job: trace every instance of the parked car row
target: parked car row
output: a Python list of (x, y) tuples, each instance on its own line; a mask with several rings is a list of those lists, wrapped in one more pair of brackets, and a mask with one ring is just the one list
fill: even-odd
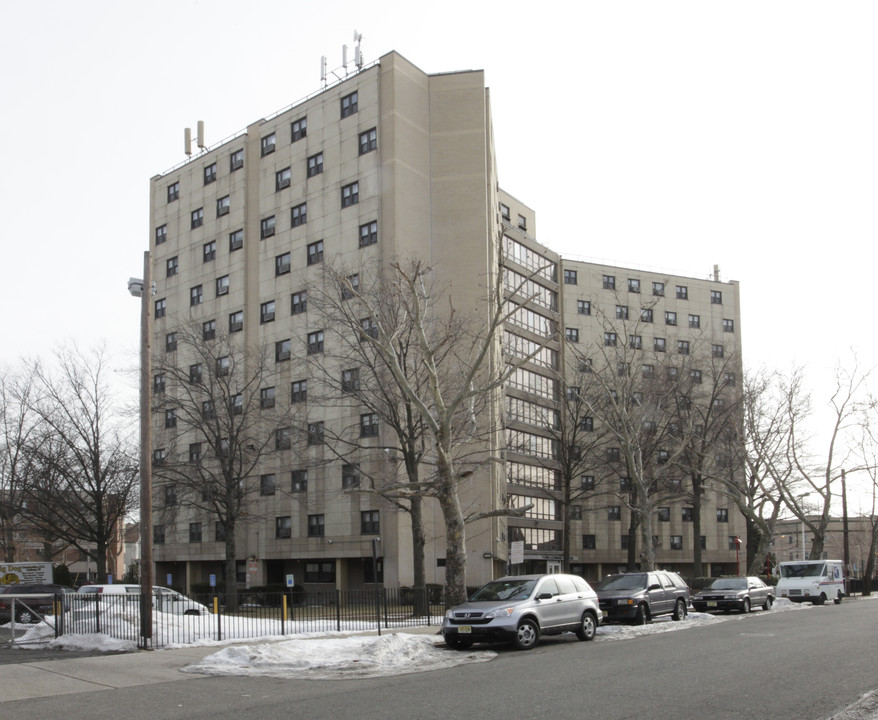
[[(15, 621), (22, 623), (38, 623), (43, 616), (57, 612), (55, 605), (58, 595), (62, 598), (63, 611), (74, 610), (83, 608), (100, 597), (103, 602), (125, 601), (129, 600), (135, 603), (139, 599), (141, 590), (139, 585), (116, 584), (94, 585), (86, 585), (79, 588), (78, 592), (69, 587), (56, 584), (13, 584), (0, 587), (0, 623), (9, 622), (12, 618), (12, 608), (15, 607)], [(153, 606), (157, 611), (181, 615), (201, 615), (210, 612), (207, 607), (169, 588), (153, 586)]]
[(508, 642), (521, 651), (536, 647), (541, 636), (572, 632), (581, 640), (592, 640), (601, 622), (614, 621), (644, 624), (661, 615), (670, 615), (675, 622), (684, 619), (691, 604), (696, 611), (733, 610), (748, 614), (755, 605), (769, 611), (775, 599), (775, 590), (757, 577), (718, 578), (691, 598), (689, 587), (679, 574), (667, 570), (608, 575), (593, 587), (578, 576), (562, 574), (508, 576), (492, 581), (474, 593), (467, 602), (447, 611), (441, 630), (445, 643), (451, 648), (464, 650), (479, 642)]

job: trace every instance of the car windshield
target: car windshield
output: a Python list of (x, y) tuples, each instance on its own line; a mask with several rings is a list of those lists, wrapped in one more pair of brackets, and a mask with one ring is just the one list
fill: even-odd
[(609, 576), (600, 581), (595, 587), (595, 590), (641, 590), (647, 588), (647, 576), (644, 574), (627, 574), (625, 575)]
[(469, 600), (479, 602), (509, 600), (520, 600), (528, 598), (534, 589), (535, 581), (531, 579), (527, 580), (500, 580), (489, 583), (477, 591)]
[(794, 564), (787, 564), (781, 565), (781, 575), (785, 578), (793, 578), (816, 577), (823, 575), (824, 564), (820, 563), (798, 563)]
[(715, 580), (705, 589), (716, 590), (738, 590), (747, 588), (747, 583), (746, 578), (720, 578)]

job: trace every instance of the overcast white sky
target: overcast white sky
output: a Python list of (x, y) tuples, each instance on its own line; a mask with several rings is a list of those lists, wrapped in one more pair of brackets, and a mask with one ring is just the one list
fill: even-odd
[(45, 355), (61, 341), (74, 338), (86, 346), (104, 338), (122, 365), (136, 363), (138, 303), (126, 293), (126, 278), (142, 273), (142, 254), (149, 244), (148, 180), (182, 160), (182, 129), (204, 119), (209, 146), (318, 89), (320, 56), (336, 68), (355, 28), (362, 33), (366, 62), (395, 49), (428, 73), (483, 68), (491, 93), (501, 186), (537, 211), (537, 239), (565, 254), (707, 278), (717, 263), (723, 278), (741, 281), (745, 365), (785, 367), (808, 362), (815, 382), (857, 347), (862, 366), (876, 363), (872, 306), (878, 184), (878, 2), (650, 0), (562, 3), (448, 1), (430, 5), (392, 0), (301, 2), (286, 0), (155, 0), (140, 4), (102, 0), (2, 4), (0, 132), (6, 138), (2, 176), (3, 257), (0, 263), (0, 302), (5, 330), (0, 363), (14, 362), (21, 355)]

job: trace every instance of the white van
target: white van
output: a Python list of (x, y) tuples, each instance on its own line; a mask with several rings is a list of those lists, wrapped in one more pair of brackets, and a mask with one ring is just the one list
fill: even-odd
[[(153, 585), (153, 606), (157, 611), (183, 615), (204, 615), (209, 614), (209, 609), (204, 605), (168, 588)], [(77, 593), (88, 594), (115, 595), (126, 594), (134, 600), (140, 597), (141, 586), (128, 584), (94, 584), (81, 586)]]
[(777, 586), (777, 596), (787, 598), (794, 602), (810, 602), (815, 605), (821, 605), (831, 598), (835, 604), (840, 604), (844, 595), (844, 568), (842, 560), (804, 560), (781, 562), (779, 566), (779, 578)]

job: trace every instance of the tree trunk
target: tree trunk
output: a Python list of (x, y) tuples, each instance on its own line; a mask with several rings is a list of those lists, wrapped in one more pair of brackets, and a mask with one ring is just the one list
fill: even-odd
[[(756, 547), (753, 557), (748, 566), (748, 574), (753, 575), (761, 575), (765, 574), (765, 562), (766, 558), (770, 552), (771, 538), (768, 534), (758, 533)], [(748, 546), (751, 541), (749, 531), (748, 533)], [(757, 533), (759, 532), (755, 528), (750, 532)]]
[(95, 556), (96, 568), (96, 572), (99, 584), (105, 584), (107, 581), (107, 543), (99, 541), (96, 545)]
[(640, 571), (651, 571), (655, 569), (655, 550), (652, 539), (652, 512), (643, 512), (640, 519), (640, 529), (641, 547), (639, 556), (641, 564)]
[(875, 569), (875, 556), (878, 549), (878, 523), (872, 526), (870, 549), (863, 576), (863, 584), (862, 595), (867, 596), (871, 596), (871, 584)]
[(444, 520), (446, 536), (445, 603), (448, 608), (465, 602), (467, 598), (466, 581), (466, 555), (464, 518), (460, 507), (458, 494), (453, 486), (453, 478), (448, 465), (444, 467), (440, 459), (438, 469), (440, 490), (438, 497)]
[(704, 576), (703, 569), (702, 551), (701, 542), (702, 520), (703, 480), (700, 475), (695, 475), (691, 478), (693, 487), (692, 499), (693, 503), (692, 510), (693, 552), (693, 577), (699, 578)]
[(226, 571), (225, 586), (226, 596), (225, 601), (226, 609), (230, 611), (236, 611), (238, 601), (237, 592), (236, 563), (237, 559), (236, 555), (235, 524), (231, 523), (225, 530), (225, 559)]
[(410, 500), (410, 513), (413, 553), (413, 591), (414, 613), (415, 617), (423, 617), (429, 615), (429, 600), (426, 590), (425, 546), (426, 542), (423, 524), (422, 498), (414, 495)]
[(630, 514), (629, 528), (627, 532), (628, 538), (627, 561), (627, 572), (635, 572), (637, 568), (637, 542), (638, 514), (633, 511)]

